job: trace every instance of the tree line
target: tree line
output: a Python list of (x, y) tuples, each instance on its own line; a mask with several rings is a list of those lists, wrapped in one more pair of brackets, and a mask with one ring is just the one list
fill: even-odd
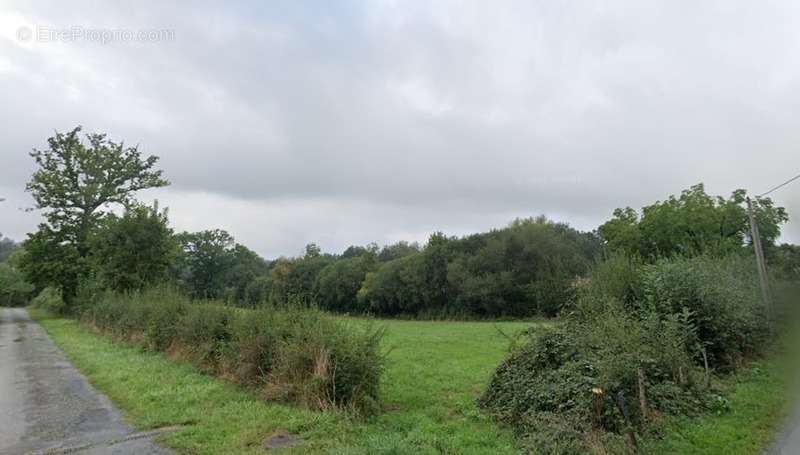
[[(77, 304), (81, 297), (107, 289), (127, 293), (167, 282), (196, 299), (221, 299), (240, 305), (308, 303), (333, 311), (398, 316), (456, 316), (485, 317), (555, 315), (573, 295), (576, 282), (587, 276), (595, 258), (613, 249), (644, 257), (661, 256), (695, 250), (716, 251), (721, 254), (749, 248), (747, 220), (742, 204), (746, 193), (737, 189), (730, 198), (709, 196), (700, 184), (676, 196), (644, 208), (640, 213), (630, 208), (615, 210), (613, 218), (593, 232), (583, 232), (543, 217), (517, 219), (504, 228), (457, 238), (434, 232), (425, 244), (401, 242), (380, 247), (375, 244), (351, 246), (340, 254), (325, 253), (314, 243), (307, 245), (303, 255), (266, 260), (234, 239), (227, 231), (216, 229), (197, 232), (175, 232), (169, 223), (168, 211), (136, 201), (135, 194), (140, 190), (168, 185), (156, 156), (142, 156), (137, 147), (128, 147), (101, 134), (81, 135), (81, 127), (48, 138), (48, 148), (30, 153), (38, 167), (27, 186), (45, 220), (23, 243), (13, 266), (36, 293), (47, 287), (60, 289), (68, 308)], [(797, 258), (796, 249), (775, 246), (780, 224), (788, 220), (784, 209), (765, 198), (754, 201), (763, 237), (771, 258)], [(111, 210), (114, 206), (125, 207), (122, 212)]]

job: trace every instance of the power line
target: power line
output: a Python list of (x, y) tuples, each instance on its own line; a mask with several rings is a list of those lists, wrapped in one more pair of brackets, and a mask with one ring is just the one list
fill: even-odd
[(761, 197), (765, 196), (770, 193), (800, 178), (800, 174), (799, 174), (773, 188), (766, 192), (756, 196), (760, 198)]

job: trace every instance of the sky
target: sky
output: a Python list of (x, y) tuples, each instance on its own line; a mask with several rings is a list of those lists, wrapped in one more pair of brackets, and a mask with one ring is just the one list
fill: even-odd
[[(742, 187), (757, 195), (800, 172), (800, 3), (791, 1), (498, 1), (494, 2), (418, 1), (122, 2), (0, 1), (0, 198), (0, 232), (20, 241), (41, 219), (24, 187), (35, 167), (28, 152), (46, 147), (48, 137), (79, 125), (158, 156), (170, 187), (140, 193), (139, 199), (166, 205), (177, 231), (221, 228), (265, 257), (298, 255), (311, 242), (337, 253), (352, 244), (424, 241), (433, 230), (456, 236), (503, 226), (515, 218), (543, 214), (583, 230), (596, 229), (617, 206), (640, 208), (702, 181), (710, 193), (724, 195)], [(800, 180), (770, 195), (794, 218), (785, 227), (782, 241), (800, 242)]]

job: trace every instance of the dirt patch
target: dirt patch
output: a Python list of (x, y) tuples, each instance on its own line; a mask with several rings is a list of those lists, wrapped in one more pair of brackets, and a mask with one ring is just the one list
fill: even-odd
[(296, 446), (302, 442), (302, 438), (285, 430), (277, 430), (265, 439), (262, 444), (262, 447), (269, 450), (288, 448)]
[(388, 403), (384, 403), (382, 407), (384, 412), (395, 412), (403, 410), (403, 406), (399, 403), (395, 402), (386, 402)]

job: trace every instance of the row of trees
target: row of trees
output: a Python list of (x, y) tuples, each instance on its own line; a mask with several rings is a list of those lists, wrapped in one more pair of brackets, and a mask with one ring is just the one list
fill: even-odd
[[(311, 302), (336, 312), (368, 312), (385, 315), (430, 315), (519, 316), (556, 313), (571, 295), (575, 279), (586, 275), (597, 254), (606, 248), (645, 258), (710, 251), (724, 254), (745, 248), (749, 242), (743, 190), (736, 190), (729, 199), (709, 196), (701, 184), (637, 212), (630, 208), (615, 210), (614, 217), (591, 234), (543, 218), (519, 219), (502, 229), (458, 238), (435, 232), (423, 247), (415, 243), (400, 242), (380, 248), (374, 244), (348, 247), (341, 255), (323, 253), (317, 245), (309, 244), (301, 256), (267, 261), (222, 230), (176, 233), (170, 228), (167, 211), (139, 204), (133, 197), (138, 190), (168, 185), (161, 170), (156, 169), (157, 156), (142, 157), (138, 149), (108, 140), (104, 135), (90, 134), (81, 140), (80, 128), (49, 138), (49, 148), (31, 153), (38, 167), (27, 187), (46, 219), (24, 243), (24, 253), (18, 255), (16, 268), (38, 291), (48, 286), (60, 289), (69, 307), (82, 290), (109, 289), (126, 292), (166, 282), (179, 286), (194, 298), (214, 298), (242, 304)], [(780, 225), (788, 219), (784, 210), (765, 198), (754, 201), (764, 242), (773, 257), (797, 257), (796, 250), (774, 248)], [(114, 205), (125, 207), (122, 213), (111, 211)]]
[[(507, 228), (455, 239), (436, 232), (422, 248), (414, 243), (400, 242), (380, 248), (374, 244), (350, 247), (340, 255), (323, 253), (314, 243), (307, 246), (303, 256), (266, 261), (222, 230), (175, 233), (169, 225), (167, 212), (138, 203), (134, 197), (136, 191), (168, 185), (161, 170), (156, 169), (157, 156), (142, 157), (138, 149), (108, 140), (104, 135), (90, 134), (81, 140), (79, 127), (67, 133), (58, 133), (48, 141), (49, 148), (31, 153), (38, 167), (27, 187), (46, 219), (27, 240), (18, 264), (28, 281), (38, 289), (58, 287), (69, 307), (81, 292), (105, 289), (127, 292), (167, 281), (181, 287), (194, 298), (212, 298), (253, 305), (265, 302), (281, 304), (296, 300), (314, 302), (327, 309), (342, 312), (371, 312), (381, 314), (469, 314), (482, 316), (555, 314), (573, 279), (585, 273), (599, 244), (597, 237), (542, 218), (515, 221)], [(111, 209), (114, 205), (125, 207), (121, 215)]]

